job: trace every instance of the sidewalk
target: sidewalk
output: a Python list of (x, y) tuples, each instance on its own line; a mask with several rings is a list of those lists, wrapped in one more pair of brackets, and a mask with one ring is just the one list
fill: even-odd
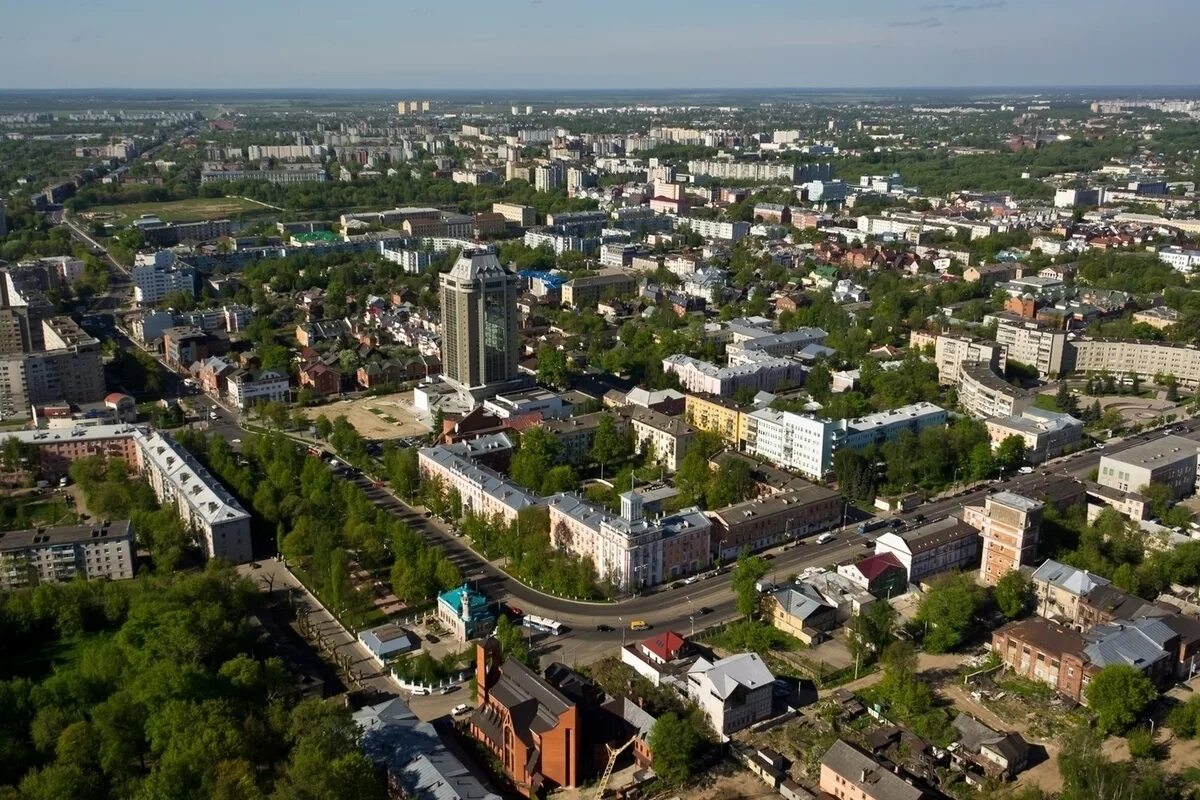
[[(251, 579), (261, 591), (290, 591), (295, 594), (297, 616), (305, 615), (313, 630), (319, 632), (327, 647), (318, 642), (312, 642), (314, 650), (319, 650), (323, 659), (333, 664), (347, 679), (348, 685), (357, 688), (370, 688), (393, 694), (399, 693), (399, 686), (388, 673), (382, 672), (368, 651), (300, 582), (278, 559), (272, 558), (258, 562), (257, 568), (252, 564), (241, 565), (237, 568), (239, 573)], [(348, 672), (337, 661), (337, 655), (349, 655)]]

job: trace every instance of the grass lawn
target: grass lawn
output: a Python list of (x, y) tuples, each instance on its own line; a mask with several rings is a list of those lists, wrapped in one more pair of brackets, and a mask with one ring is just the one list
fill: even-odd
[(1055, 396), (1051, 394), (1038, 394), (1035, 399), (1034, 406), (1039, 409), (1057, 412), (1059, 411)]
[(140, 215), (156, 215), (165, 222), (190, 222), (208, 219), (235, 218), (261, 214), (278, 213), (262, 205), (237, 197), (199, 198), (166, 202), (137, 203), (96, 206), (79, 213), (82, 218), (92, 215), (101, 220), (107, 219), (106, 215), (116, 216), (115, 222), (128, 225)]
[(111, 636), (107, 631), (106, 632), (84, 633), (60, 639), (53, 637), (48, 637), (43, 646), (11, 653), (0, 659), (0, 672), (7, 676), (22, 676), (36, 679), (47, 675), (54, 667), (73, 664), (80, 658), (85, 644)]

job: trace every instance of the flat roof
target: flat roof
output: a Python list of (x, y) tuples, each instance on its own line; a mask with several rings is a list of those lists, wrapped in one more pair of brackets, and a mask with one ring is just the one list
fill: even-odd
[(1189, 459), (1195, 460), (1200, 452), (1200, 443), (1177, 435), (1170, 435), (1157, 438), (1118, 453), (1104, 454), (1100, 462), (1107, 461), (1129, 465), (1153, 468)]
[(113, 541), (132, 539), (129, 520), (121, 520), (98, 525), (87, 525), (65, 526), (7, 531), (0, 531), (0, 552), (16, 551), (39, 547), (87, 543), (95, 543), (101, 540)]

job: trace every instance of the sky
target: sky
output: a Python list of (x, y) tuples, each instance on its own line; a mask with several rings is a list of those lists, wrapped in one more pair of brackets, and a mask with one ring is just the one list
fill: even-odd
[(343, 0), (336, 2), (305, 0), (0, 0), (0, 88), (145, 88), (496, 89), (683, 88), (1192, 85), (1200, 82), (1199, 0), (735, 0)]

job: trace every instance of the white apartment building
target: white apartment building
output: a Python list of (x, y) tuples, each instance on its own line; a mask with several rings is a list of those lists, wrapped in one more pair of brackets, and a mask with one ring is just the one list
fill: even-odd
[(1178, 271), (1188, 273), (1200, 265), (1200, 250), (1194, 249), (1187, 249), (1173, 245), (1161, 248), (1158, 252), (1159, 259), (1168, 264)]
[[(964, 363), (982, 363), (987, 365), (995, 372), (1002, 374), (1006, 368), (1007, 357), (1005, 349), (995, 342), (965, 335), (950, 335), (942, 334), (935, 337), (935, 361), (938, 367), (940, 383), (944, 385), (956, 385), (959, 379), (959, 369)], [(915, 331), (910, 340), (915, 344), (918, 337)]]
[(780, 466), (795, 470), (810, 478), (822, 479), (831, 467), (834, 443), (834, 423), (808, 415), (768, 408), (762, 408), (746, 415), (746, 451)]
[(993, 316), (999, 320), (996, 336), (996, 342), (1005, 348), (1007, 360), (1016, 362), (1035, 368), (1042, 377), (1057, 376), (1064, 371), (1064, 352), (1067, 346), (1067, 337), (1064, 331), (1044, 327), (1033, 322), (998, 314)]
[(712, 663), (701, 657), (689, 669), (686, 680), (687, 694), (702, 710), (715, 731), (726, 741), (728, 735), (769, 717), (772, 711), (774, 676), (757, 653), (739, 653)]
[(157, 303), (168, 294), (180, 292), (190, 297), (195, 297), (195, 271), (189, 267), (179, 268), (156, 266), (134, 266), (130, 272), (134, 286), (134, 302), (145, 305)]
[(94, 526), (75, 526), (44, 528), (0, 532), (0, 590), (9, 591), (30, 585), (67, 582), (80, 575), (87, 579), (123, 580), (133, 578), (135, 565), (132, 527), (128, 521), (116, 521)]
[(433, 261), (433, 253), (428, 251), (386, 247), (385, 242), (380, 242), (379, 251), (382, 257), (386, 260), (400, 265), (406, 273), (416, 274), (429, 267)]
[(749, 234), (750, 228), (749, 223), (741, 221), (724, 222), (714, 220), (685, 217), (675, 217), (675, 228), (688, 227), (694, 232), (708, 239), (718, 239), (733, 242), (740, 240)]
[(1156, 375), (1173, 375), (1181, 386), (1192, 387), (1200, 385), (1200, 347), (1187, 343), (1157, 342), (1146, 340), (1095, 339), (1078, 337), (1066, 344), (1066, 360), (1070, 369), (1078, 373), (1107, 371), (1117, 377), (1134, 373), (1150, 381)]
[(133, 428), (133, 435), (137, 448), (140, 472), (148, 479), (161, 505), (174, 507), (187, 526), (199, 536), (202, 547), (208, 558), (219, 558), (234, 564), (249, 562), (253, 559), (250, 516), (230, 493), (185, 449), (166, 433)]
[(246, 412), (259, 402), (287, 402), (290, 398), (291, 383), (287, 373), (279, 370), (265, 370), (254, 372), (239, 369), (227, 376), (227, 398), (239, 409)]
[(957, 385), (959, 405), (971, 416), (981, 419), (993, 417), (1008, 417), (1020, 414), (1033, 404), (1035, 397), (1033, 393), (1009, 383), (992, 370), (988, 364), (980, 362), (968, 362), (960, 365)]
[(805, 367), (798, 361), (749, 352), (738, 364), (721, 367), (680, 354), (669, 356), (663, 359), (663, 370), (677, 375), (683, 390), (692, 393), (698, 392), (730, 397), (742, 388), (751, 388), (757, 391), (774, 391), (784, 380), (800, 386), (804, 381)]

